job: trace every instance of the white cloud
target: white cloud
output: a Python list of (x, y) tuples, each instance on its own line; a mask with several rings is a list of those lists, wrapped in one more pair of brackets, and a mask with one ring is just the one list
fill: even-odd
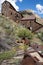
[(38, 5), (37, 3), (36, 8), (39, 14), (43, 14), (43, 6), (39, 4)]
[(19, 10), (19, 6), (16, 5), (17, 0), (6, 0), (8, 1), (12, 4), (17, 11)]
[[(19, 6), (17, 5), (16, 4), (17, 1), (22, 2), (24, 0), (7, 0), (8, 1), (12, 4), (17, 11), (19, 10)], [(1, 5), (5, 0), (0, 0), (0, 12), (1, 10)]]
[(19, 0), (21, 2), (24, 0)]

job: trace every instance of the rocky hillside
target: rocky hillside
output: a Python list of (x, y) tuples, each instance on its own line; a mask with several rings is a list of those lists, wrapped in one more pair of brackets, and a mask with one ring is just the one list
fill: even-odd
[[(4, 50), (8, 50), (12, 48), (15, 44), (13, 43), (17, 42), (14, 40), (18, 39), (17, 33), (19, 29), (20, 27), (20, 29), (23, 28), (21, 25), (19, 25), (11, 20), (10, 20), (7, 18), (1, 15), (0, 16), (0, 48), (3, 48)], [(2, 49), (2, 51), (3, 51), (3, 50)]]
[[(24, 52), (27, 48), (29, 46), (23, 44), (26, 43), (23, 39), (25, 39), (23, 38), (27, 39), (27, 41), (32, 39), (33, 35), (30, 30), (27, 29), (20, 24), (18, 24), (8, 18), (4, 17), (5, 16), (0, 15), (0, 65), (20, 65), (21, 61), (23, 57)], [(28, 41), (27, 43), (29, 43)]]
[[(21, 26), (21, 24), (17, 24), (17, 23), (15, 23), (15, 22), (1, 15), (0, 15), (0, 62), (1, 62), (1, 60), (7, 59), (10, 58), (15, 55), (15, 52), (17, 56), (17, 53), (19, 54), (19, 52), (18, 52), (19, 50), (24, 50), (24, 44), (22, 40), (22, 38), (26, 37), (25, 38), (31, 39), (32, 38), (32, 34), (31, 31), (30, 31), (27, 29), (25, 27)], [(16, 53), (17, 50), (17, 53)], [(20, 43), (22, 43), (20, 44)], [(21, 53), (21, 52), (20, 52)], [(1, 64), (0, 65), (1, 65)]]
[(20, 12), (23, 16), (27, 15), (27, 14), (31, 16), (32, 15), (33, 15), (37, 18), (41, 18), (41, 17), (34, 13), (33, 10), (23, 10), (25, 11), (20, 11)]

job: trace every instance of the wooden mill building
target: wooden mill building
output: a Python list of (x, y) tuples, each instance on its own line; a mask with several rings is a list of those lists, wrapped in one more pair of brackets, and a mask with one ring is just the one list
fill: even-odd
[(29, 29), (33, 32), (37, 32), (35, 31), (39, 32), (37, 30), (41, 29), (42, 27), (43, 29), (43, 19), (39, 18), (36, 18), (34, 14), (31, 12), (23, 12), (23, 18), (21, 20), (21, 24), (28, 28)]
[(19, 21), (18, 20), (20, 21), (21, 17), (21, 14), (19, 14), (10, 2), (6, 1), (5, 0), (2, 4), (2, 10), (1, 11), (2, 15), (3, 15), (15, 21)]
[(29, 29), (33, 32), (38, 32), (38, 30), (41, 31), (38, 29), (43, 29), (43, 19), (38, 20), (37, 22), (37, 20), (33, 13), (32, 12), (28, 12), (24, 11), (25, 12), (20, 12), (16, 11), (16, 10), (12, 5), (10, 2), (6, 1), (5, 0), (2, 4), (2, 10), (1, 11), (2, 15), (3, 15), (13, 20), (13, 21), (21, 23), (22, 25)]

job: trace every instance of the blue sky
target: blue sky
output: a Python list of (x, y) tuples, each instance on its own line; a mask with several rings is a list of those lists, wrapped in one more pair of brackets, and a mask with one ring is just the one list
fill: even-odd
[(19, 1), (15, 3), (19, 6), (19, 10), (31, 9), (36, 13), (42, 17), (43, 17), (43, 0), (24, 0), (20, 3)]
[[(41, 16), (42, 18), (43, 16), (43, 0), (6, 0), (8, 1), (12, 4), (17, 11), (23, 10), (32, 9), (33, 11), (34, 12)], [(1, 10), (1, 6), (2, 2), (6, 1), (4, 0), (0, 0), (0, 12)]]

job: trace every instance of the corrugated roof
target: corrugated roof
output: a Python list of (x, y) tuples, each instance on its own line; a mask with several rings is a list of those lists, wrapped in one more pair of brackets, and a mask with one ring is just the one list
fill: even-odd
[(30, 10), (23, 10), (25, 11), (21, 11), (21, 12), (23, 16), (22, 20), (28, 20), (26, 19), (30, 20), (31, 18), (31, 20), (36, 18), (36, 22), (42, 25), (43, 25), (43, 19), (39, 18), (41, 17), (36, 14), (32, 12), (34, 11)]
[(24, 17), (20, 20), (28, 20), (26, 19), (31, 20), (35, 19), (35, 16), (33, 15), (24, 15)]

